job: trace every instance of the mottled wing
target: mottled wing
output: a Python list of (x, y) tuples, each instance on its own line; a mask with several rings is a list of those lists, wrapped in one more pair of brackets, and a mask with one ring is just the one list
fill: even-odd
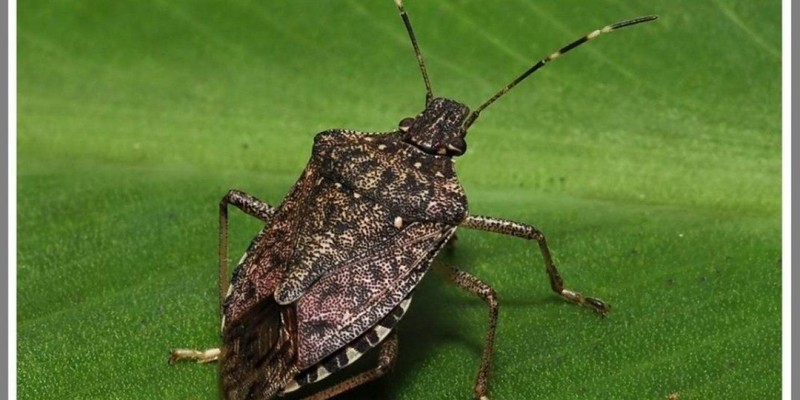
[(427, 270), (434, 257), (466, 215), (466, 199), (454, 171), (452, 159), (428, 154), (404, 142), (398, 133), (369, 136), (347, 131), (327, 131), (316, 136), (311, 162), (320, 167), (319, 178), (315, 184), (315, 196), (308, 199), (303, 221), (298, 227), (297, 245), (288, 269), (275, 292), (276, 301), (281, 304), (296, 304), (298, 327), (298, 365), (301, 370), (311, 366), (354, 340), (391, 312), (411, 291)]
[(243, 258), (234, 271), (230, 287), (223, 306), (222, 343), (220, 362), (220, 380), (222, 395), (224, 399), (268, 399), (278, 393), (297, 372), (297, 325), (295, 304), (281, 305), (274, 300), (273, 292), (284, 276), (288, 262), (295, 253), (297, 238), (302, 230), (298, 228), (309, 198), (316, 196), (315, 185), (318, 178), (314, 173), (319, 169), (310, 164), (275, 214), (270, 225), (264, 228), (252, 242)]
[(435, 256), (455, 231), (455, 227), (439, 223), (427, 222), (415, 222), (406, 226), (397, 234), (383, 243), (376, 243), (368, 254), (339, 265), (327, 273), (311, 286), (297, 302), (298, 340), (298, 367), (302, 370), (312, 366), (331, 354), (349, 344), (376, 324), (400, 304), (411, 292), (429, 268)]
[(224, 308), (222, 362), (223, 393), (229, 398), (270, 398), (281, 391), (294, 376), (347, 346), (397, 309), (423, 276), (436, 254), (453, 233), (466, 214), (466, 201), (449, 158), (427, 155), (400, 140), (396, 133), (365, 137), (352, 132), (330, 131), (317, 136), (311, 160), (302, 177), (281, 205), (272, 222), (256, 239), (234, 274)]

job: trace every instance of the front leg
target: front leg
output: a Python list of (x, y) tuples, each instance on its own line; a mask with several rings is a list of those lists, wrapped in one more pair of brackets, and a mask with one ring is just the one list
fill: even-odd
[(228, 205), (233, 205), (249, 215), (259, 219), (268, 224), (278, 209), (246, 193), (233, 189), (228, 192), (221, 200), (219, 204), (219, 289), (220, 314), (222, 313), (224, 301), (229, 286), (228, 267)]
[[(246, 193), (236, 190), (230, 190), (221, 200), (219, 204), (219, 291), (220, 313), (222, 315), (224, 301), (228, 286), (228, 205), (233, 205), (247, 214), (268, 224), (278, 209)], [(171, 364), (181, 361), (196, 361), (200, 363), (205, 363), (217, 361), (220, 353), (220, 348), (211, 348), (206, 350), (184, 349), (171, 349), (169, 360)]]
[(461, 223), (460, 227), (468, 228), (514, 236), (530, 240), (537, 241), (544, 260), (546, 271), (549, 277), (552, 290), (567, 300), (576, 304), (589, 307), (601, 315), (605, 315), (610, 311), (610, 306), (601, 300), (596, 298), (583, 296), (582, 294), (565, 288), (561, 277), (553, 261), (543, 233), (532, 226), (511, 221), (491, 217), (479, 216), (469, 216), (465, 221)]

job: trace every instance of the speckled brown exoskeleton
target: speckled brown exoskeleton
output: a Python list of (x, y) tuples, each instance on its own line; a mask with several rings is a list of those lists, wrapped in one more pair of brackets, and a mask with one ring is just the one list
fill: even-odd
[[(182, 349), (172, 350), (170, 360), (220, 361), (220, 391), (224, 399), (271, 399), (310, 385), (348, 366), (372, 348), (378, 347), (378, 366), (311, 394), (309, 399), (327, 399), (383, 375), (392, 365), (399, 348), (394, 328), (409, 307), (415, 287), (429, 269), (437, 253), (449, 242), (459, 227), (510, 235), (533, 241), (539, 246), (552, 290), (565, 299), (605, 315), (610, 307), (602, 301), (565, 288), (542, 233), (532, 225), (491, 217), (468, 214), (467, 199), (455, 173), (453, 158), (465, 154), (467, 129), (475, 122), (481, 111), (542, 66), (579, 45), (610, 31), (656, 19), (648, 16), (613, 24), (592, 32), (539, 61), (471, 113), (464, 104), (445, 98), (434, 98), (421, 53), (401, 0), (395, 0), (413, 45), (426, 88), (425, 109), (417, 116), (401, 120), (395, 132), (367, 133), (337, 129), (322, 132), (315, 137), (311, 158), (294, 187), (277, 208), (240, 191), (232, 190), (220, 202), (219, 288), (220, 292), (222, 347), (203, 351)], [(499, 304), (494, 290), (475, 276), (453, 267), (445, 267), (449, 280), (486, 301), (489, 309), (489, 324), (473, 394), (476, 399), (488, 399), (488, 381)], [(227, 229), (229, 204), (266, 223), (249, 246), (228, 283)]]

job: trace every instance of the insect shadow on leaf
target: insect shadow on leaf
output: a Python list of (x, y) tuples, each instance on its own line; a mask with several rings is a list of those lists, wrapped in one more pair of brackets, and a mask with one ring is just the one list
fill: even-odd
[[(429, 269), (438, 252), (453, 238), (458, 227), (513, 236), (535, 242), (541, 253), (552, 290), (565, 299), (604, 315), (610, 311), (606, 302), (567, 289), (553, 261), (544, 234), (531, 225), (493, 217), (469, 215), (466, 196), (455, 173), (453, 158), (467, 152), (465, 136), (481, 112), (534, 72), (574, 48), (605, 33), (656, 19), (653, 15), (620, 22), (595, 30), (538, 61), (473, 111), (457, 101), (434, 96), (421, 51), (401, 0), (395, 1), (411, 41), (426, 88), (425, 109), (417, 116), (402, 119), (394, 132), (368, 133), (333, 128), (315, 136), (311, 158), (295, 185), (277, 208), (247, 194), (233, 189), (219, 202), (219, 289), (222, 347), (202, 351), (182, 349), (172, 350), (169, 361), (192, 360), (203, 362), (219, 361), (221, 394), (224, 399), (269, 399), (290, 393), (323, 379), (352, 364), (367, 351), (377, 347), (377, 366), (310, 394), (308, 399), (325, 400), (383, 375), (392, 368), (399, 348), (394, 328), (409, 308), (415, 287)], [(495, 290), (476, 277), (453, 266), (444, 265), (444, 276), (451, 282), (484, 300), (489, 308), (489, 322), (473, 394), (476, 399), (488, 399), (488, 383), (499, 306)], [(264, 222), (265, 226), (253, 240), (228, 280), (228, 209), (231, 205)]]

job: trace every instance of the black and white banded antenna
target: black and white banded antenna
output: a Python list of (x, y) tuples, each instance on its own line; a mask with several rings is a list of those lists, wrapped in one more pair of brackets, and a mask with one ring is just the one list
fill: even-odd
[[(596, 38), (602, 34), (607, 33), (623, 28), (656, 20), (657, 16), (652, 15), (650, 16), (644, 16), (628, 20), (615, 23), (596, 30), (565, 46), (539, 61), (519, 76), (472, 112), (465, 121), (463, 126), (466, 130), (474, 123), (482, 111), (530, 75), (544, 66), (562, 55), (584, 43)], [(421, 56), (417, 52), (419, 58), (421, 63)], [(423, 75), (425, 75), (425, 71), (423, 66)], [(425, 76), (426, 82), (427, 85), (427, 76)], [(400, 4), (400, 0), (395, 1)], [(412, 33), (412, 42), (414, 40)]]

